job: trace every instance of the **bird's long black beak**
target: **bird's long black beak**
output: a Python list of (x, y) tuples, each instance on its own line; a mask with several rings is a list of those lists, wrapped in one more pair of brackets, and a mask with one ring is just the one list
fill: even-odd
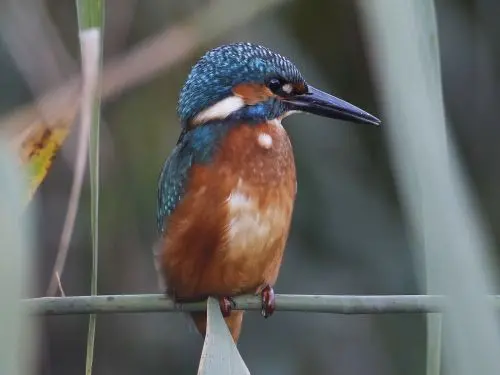
[(351, 104), (341, 99), (326, 93), (311, 86), (308, 86), (308, 91), (304, 94), (298, 95), (284, 99), (284, 101), (290, 105), (291, 109), (314, 114), (330, 118), (346, 120), (352, 122), (376, 125), (380, 125), (381, 121), (374, 116)]

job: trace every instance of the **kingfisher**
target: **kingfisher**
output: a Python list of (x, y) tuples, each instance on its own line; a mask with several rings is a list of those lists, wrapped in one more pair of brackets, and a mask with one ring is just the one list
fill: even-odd
[[(235, 343), (239, 340), (244, 311), (234, 309), (233, 297), (244, 294), (260, 295), (263, 317), (269, 317), (275, 310), (274, 287), (280, 268), (288, 235), (297, 191), (296, 170), (291, 142), (281, 122), (288, 115), (301, 112), (357, 123), (380, 125), (380, 120), (367, 112), (341, 99), (319, 90), (308, 84), (296, 66), (287, 58), (261, 45), (241, 42), (219, 46), (207, 52), (192, 68), (180, 93), (177, 109), (181, 130), (176, 146), (164, 163), (158, 180), (157, 219), (159, 238), (155, 259), (167, 295), (177, 302), (195, 301), (213, 297), (219, 300), (221, 311)], [(192, 317), (199, 332), (204, 336), (206, 332), (206, 312), (193, 312)]]

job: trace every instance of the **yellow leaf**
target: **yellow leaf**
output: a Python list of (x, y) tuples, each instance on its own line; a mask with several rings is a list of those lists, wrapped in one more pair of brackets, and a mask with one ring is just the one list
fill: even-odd
[(70, 131), (70, 127), (68, 123), (63, 123), (49, 126), (43, 123), (39, 123), (31, 127), (23, 139), (20, 146), (20, 157), (22, 165), (27, 168), (29, 181), (29, 189), (27, 201), (30, 201), (33, 195), (46, 176), (52, 164), (57, 152), (58, 152)]
[(26, 197), (26, 204), (28, 204), (36, 191), (45, 178), (52, 165), (54, 159), (72, 128), (77, 115), (79, 99), (79, 86), (72, 84), (54, 91), (39, 99), (35, 102), (16, 109), (4, 117), (0, 118), (0, 135), (8, 140), (10, 150), (18, 156), (19, 167), (23, 169), (27, 175), (29, 191)]

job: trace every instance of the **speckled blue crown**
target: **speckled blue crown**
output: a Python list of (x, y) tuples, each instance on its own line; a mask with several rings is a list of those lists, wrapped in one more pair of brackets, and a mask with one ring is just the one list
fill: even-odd
[(204, 109), (229, 95), (233, 86), (244, 82), (263, 83), (271, 77), (281, 78), (293, 83), (305, 82), (298, 69), (286, 58), (265, 47), (250, 43), (235, 43), (218, 47), (209, 51), (194, 65), (180, 94), (177, 111), (184, 128), (188, 120)]

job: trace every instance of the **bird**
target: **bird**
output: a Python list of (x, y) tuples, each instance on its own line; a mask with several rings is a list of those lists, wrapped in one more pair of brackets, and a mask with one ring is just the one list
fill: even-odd
[[(274, 287), (279, 273), (290, 228), (297, 187), (295, 162), (291, 141), (281, 121), (293, 113), (305, 113), (362, 124), (380, 125), (381, 120), (344, 100), (324, 92), (308, 84), (299, 70), (289, 59), (264, 46), (248, 42), (236, 42), (215, 47), (204, 54), (192, 67), (180, 92), (177, 108), (181, 129), (177, 143), (163, 165), (158, 179), (157, 220), (159, 242), (155, 252), (155, 260), (160, 277), (165, 286), (164, 292), (176, 302), (202, 301), (210, 297), (217, 298), (223, 316), (235, 343), (239, 340), (243, 318), (243, 311), (235, 309), (234, 297), (245, 294), (260, 296), (262, 308), (260, 313), (266, 318), (272, 315), (275, 309)], [(191, 312), (191, 317), (201, 335), (206, 336), (206, 312)]]

